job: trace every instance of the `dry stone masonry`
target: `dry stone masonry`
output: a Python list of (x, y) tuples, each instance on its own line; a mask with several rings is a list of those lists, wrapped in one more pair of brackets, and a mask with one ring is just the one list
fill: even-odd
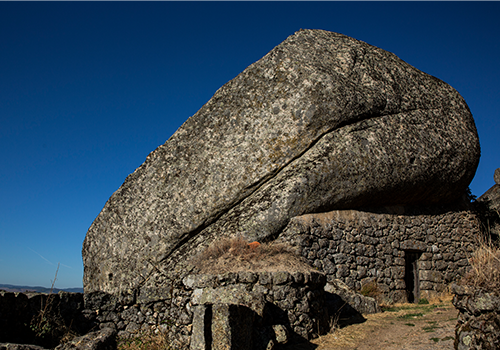
[(476, 349), (491, 350), (500, 349), (500, 298), (499, 291), (491, 292), (468, 286), (461, 286), (454, 284), (453, 291), (455, 295), (453, 301), (454, 306), (459, 310), (459, 316), (455, 334), (455, 349), (462, 350)]
[[(205, 349), (210, 347), (209, 341), (218, 348), (225, 349), (224, 343), (245, 344), (241, 349), (270, 349), (276, 344), (288, 342), (295, 334), (307, 339), (325, 332), (328, 326), (328, 318), (324, 303), (324, 287), (326, 280), (323, 274), (316, 272), (303, 273), (299, 272), (291, 274), (287, 272), (241, 272), (222, 275), (202, 275), (188, 276), (183, 283), (193, 291), (191, 302), (193, 306), (193, 323), (190, 349)], [(225, 333), (235, 336), (247, 335), (245, 341), (225, 337)]]
[(326, 331), (328, 326), (328, 315), (325, 308), (325, 293), (324, 288), (326, 281), (324, 274), (317, 272), (240, 272), (217, 275), (198, 274), (186, 276), (183, 281), (184, 289), (177, 289), (170, 299), (147, 304), (136, 304), (135, 300), (129, 299), (126, 305), (122, 299), (103, 293), (86, 294), (86, 308), (84, 312), (98, 327), (117, 330), (119, 336), (130, 337), (153, 330), (169, 332), (172, 336), (171, 344), (177, 348), (206, 349), (222, 349), (228, 344), (238, 344), (242, 341), (239, 337), (247, 337), (244, 343), (248, 345), (248, 349), (270, 349), (275, 345), (286, 342), (297, 337), (308, 339)]
[(475, 248), (477, 239), (480, 233), (476, 216), (468, 210), (452, 210), (446, 207), (434, 208), (433, 213), (427, 208), (391, 207), (393, 208), (380, 208), (376, 211), (362, 211), (348, 210), (300, 216), (292, 219), (279, 238), (300, 248), (303, 256), (314, 266), (325, 273), (329, 282), (339, 279), (355, 290), (361, 290), (363, 285), (374, 281), (381, 290), (387, 302), (396, 302), (417, 301), (421, 297), (427, 298), (445, 290), (449, 284), (464, 275), (469, 264), (468, 259)]
[[(40, 350), (57, 348), (57, 350), (82, 349), (89, 350), (111, 350), (111, 348), (97, 347), (75, 347), (59, 345), (60, 341), (70, 334), (75, 336), (87, 333), (93, 326), (83, 314), (84, 304), (83, 293), (70, 293), (61, 291), (56, 294), (37, 293), (33, 292), (17, 293), (0, 291), (0, 350)], [(85, 344), (96, 344), (96, 337), (91, 337)], [(116, 344), (113, 337), (106, 337), (108, 344)], [(75, 343), (87, 339), (76, 337)], [(98, 338), (103, 338), (102, 334), (93, 333)]]
[[(149, 329), (169, 331), (174, 346), (200, 348), (221, 343), (238, 333), (248, 345), (251, 329), (234, 330), (237, 324), (227, 321), (236, 318), (259, 323), (264, 309), (255, 305), (274, 305), (273, 315), (283, 315), (282, 321), (265, 328), (274, 343), (283, 342), (287, 331), (309, 339), (323, 317), (313, 302), (315, 293), (324, 293), (325, 310), (339, 302), (335, 295), (359, 313), (377, 311), (377, 304), (347, 289), (359, 289), (368, 281), (375, 281), (387, 298), (394, 301), (411, 300), (443, 290), (448, 283), (464, 273), (476, 230), (473, 216), (466, 207), (457, 209), (479, 162), (480, 147), (473, 118), (463, 98), (449, 85), (414, 68), (391, 53), (340, 34), (317, 30), (301, 30), (288, 38), (225, 85), (163, 145), (154, 150), (110, 198), (88, 231), (83, 246), (86, 317), (102, 327), (111, 327), (124, 336)], [(286, 274), (285, 282), (277, 283), (273, 274), (267, 283), (263, 274), (253, 281), (244, 281), (241, 275), (223, 282), (227, 285), (201, 287), (191, 259), (215, 241), (230, 236), (241, 236), (249, 241), (268, 242), (279, 238), (300, 248), (303, 256), (326, 275), (327, 284), (321, 289), (306, 291), (311, 285)], [(384, 212), (386, 206), (404, 208), (402, 213)], [(448, 205), (456, 208), (438, 209)]]

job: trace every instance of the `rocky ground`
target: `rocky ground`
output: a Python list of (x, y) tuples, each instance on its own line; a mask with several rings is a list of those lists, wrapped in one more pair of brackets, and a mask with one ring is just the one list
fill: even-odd
[(399, 304), (381, 313), (365, 316), (366, 322), (350, 325), (336, 330), (332, 333), (318, 338), (312, 341), (312, 345), (305, 348), (320, 350), (334, 350), (338, 349), (349, 350), (383, 349), (390, 350), (421, 350), (454, 349), (454, 331), (457, 320), (458, 311), (454, 308), (451, 302), (452, 297), (449, 296), (434, 300), (427, 304)]

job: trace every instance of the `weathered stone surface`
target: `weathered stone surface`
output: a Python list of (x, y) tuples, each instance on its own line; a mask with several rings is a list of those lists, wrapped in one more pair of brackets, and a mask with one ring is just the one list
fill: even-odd
[(494, 292), (488, 292), (481, 289), (469, 286), (460, 286), (453, 283), (452, 290), (454, 294), (453, 305), (458, 309), (459, 313), (457, 325), (455, 331), (455, 349), (463, 350), (470, 349), (478, 349), (491, 350), (500, 348), (500, 298), (498, 291)]
[[(83, 336), (78, 335), (87, 333), (94, 324), (83, 315), (84, 297), (82, 293), (69, 293), (62, 291), (56, 294), (35, 293), (31, 292), (21, 293), (12, 293), (0, 291), (0, 350), (39, 350), (48, 349), (67, 350), (71, 349), (92, 350), (116, 350), (116, 331), (109, 329), (89, 333)], [(62, 344), (59, 343), (70, 334), (77, 337)], [(41, 331), (37, 333), (37, 324), (39, 328), (45, 327), (50, 330), (46, 332)], [(37, 318), (43, 313), (42, 322)], [(102, 307), (107, 308), (104, 304), (100, 303)], [(30, 344), (15, 344), (23, 342)], [(33, 325), (33, 320), (37, 321)]]
[(4, 343), (0, 343), (0, 350), (45, 350), (45, 348), (36, 345), (28, 344), (20, 344)]
[(211, 330), (212, 312), (211, 307), (206, 305), (198, 305), (193, 307), (193, 314), (192, 333), (190, 341), (190, 350), (205, 350), (210, 346), (209, 341), (207, 338), (207, 334), (211, 334)]
[(278, 324), (279, 325), (274, 325), (272, 326), (275, 336), (277, 344), (278, 343), (282, 344), (286, 344), (289, 340), (289, 334), (287, 329), (285, 326)]
[[(209, 330), (209, 325), (214, 305), (234, 305), (251, 311), (255, 318), (255, 328), (257, 333), (263, 333), (257, 338), (263, 338), (254, 344), (255, 349), (268, 346), (270, 341), (278, 344), (286, 342), (290, 339), (283, 328), (286, 324), (289, 332), (310, 340), (315, 334), (326, 332), (328, 324), (328, 316), (324, 307), (324, 288), (326, 281), (325, 275), (316, 271), (306, 273), (297, 273), (293, 275), (287, 272), (266, 273), (258, 272), (249, 272), (234, 274), (239, 277), (226, 282), (221, 276), (207, 275), (191, 275), (184, 278), (183, 283), (186, 288), (192, 291), (189, 300), (193, 308), (191, 348), (203, 348), (206, 341), (205, 333)], [(246, 279), (254, 282), (241, 282), (242, 275)], [(240, 318), (231, 319), (238, 324)], [(213, 281), (209, 285), (206, 281)], [(266, 275), (265, 281), (261, 278)], [(253, 278), (248, 275), (254, 274)]]
[(367, 297), (355, 292), (342, 282), (339, 280), (335, 280), (325, 285), (325, 291), (328, 293), (334, 294), (338, 296), (346, 303), (355, 310), (361, 314), (371, 314), (381, 312), (381, 309), (375, 299), (370, 297)]
[(116, 331), (109, 328), (105, 328), (98, 331), (90, 332), (83, 336), (74, 339), (70, 341), (60, 345), (55, 348), (55, 350), (116, 350)]
[(488, 209), (494, 212), (500, 212), (500, 185), (496, 184), (495, 184), (487, 191), (481, 196), (478, 199), (478, 201), (484, 203)]
[(230, 304), (243, 305), (254, 311), (254, 312), (262, 317), (265, 305), (265, 301), (262, 295), (248, 290), (245, 285), (236, 284), (230, 286), (214, 288), (195, 289), (193, 293), (192, 302), (194, 305), (213, 304)]
[(499, 182), (500, 174), (500, 168), (495, 170), (494, 178), (496, 183), (487, 191), (477, 199), (476, 208), (480, 214), (483, 229), (487, 235), (488, 235), (494, 240), (500, 240), (500, 186)]
[(231, 304), (216, 304), (212, 306), (212, 315), (211, 336), (212, 340), (211, 349), (216, 350), (250, 350), (254, 349), (253, 344), (253, 323), (254, 315), (251, 310), (243, 306)]
[(85, 292), (102, 291), (114, 294), (125, 291), (138, 291), (138, 299), (143, 301), (167, 298), (172, 284), (189, 271), (185, 264), (187, 259), (219, 236), (242, 234), (252, 241), (275, 237), (292, 217), (312, 212), (372, 205), (451, 201), (463, 193), (475, 173), (479, 157), (478, 137), (470, 111), (461, 96), (447, 84), (414, 68), (390, 53), (343, 35), (319, 30), (302, 30), (291, 36), (224, 86), (163, 145), (156, 149), (111, 197), (88, 231), (83, 247)]

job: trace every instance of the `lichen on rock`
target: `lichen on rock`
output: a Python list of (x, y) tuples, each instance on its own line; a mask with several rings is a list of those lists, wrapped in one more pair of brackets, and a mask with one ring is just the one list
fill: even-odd
[(142, 301), (167, 298), (168, 290), (190, 272), (189, 260), (217, 238), (242, 235), (251, 241), (268, 241), (275, 238), (292, 217), (334, 209), (343, 209), (390, 204), (445, 203), (454, 200), (465, 191), (476, 170), (479, 158), (479, 143), (473, 118), (463, 98), (449, 85), (412, 67), (393, 54), (340, 34), (317, 30), (302, 30), (291, 36), (224, 86), (163, 145), (157, 148), (111, 197), (89, 229), (83, 247), (85, 292), (136, 293)]

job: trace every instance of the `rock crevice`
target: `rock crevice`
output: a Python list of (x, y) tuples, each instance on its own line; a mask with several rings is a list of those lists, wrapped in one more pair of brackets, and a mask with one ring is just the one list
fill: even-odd
[(465, 192), (478, 164), (479, 144), (472, 116), (462, 97), (452, 88), (440, 80), (419, 71), (390, 53), (343, 35), (319, 30), (303, 30), (291, 36), (224, 86), (163, 145), (149, 155), (146, 160), (111, 197), (88, 231), (83, 247), (85, 292), (135, 293), (140, 297), (163, 298), (158, 285), (172, 288), (190, 271), (188, 260), (217, 238), (241, 234), (250, 240), (264, 241), (274, 239), (294, 216), (323, 211), (393, 204), (452, 203)]

